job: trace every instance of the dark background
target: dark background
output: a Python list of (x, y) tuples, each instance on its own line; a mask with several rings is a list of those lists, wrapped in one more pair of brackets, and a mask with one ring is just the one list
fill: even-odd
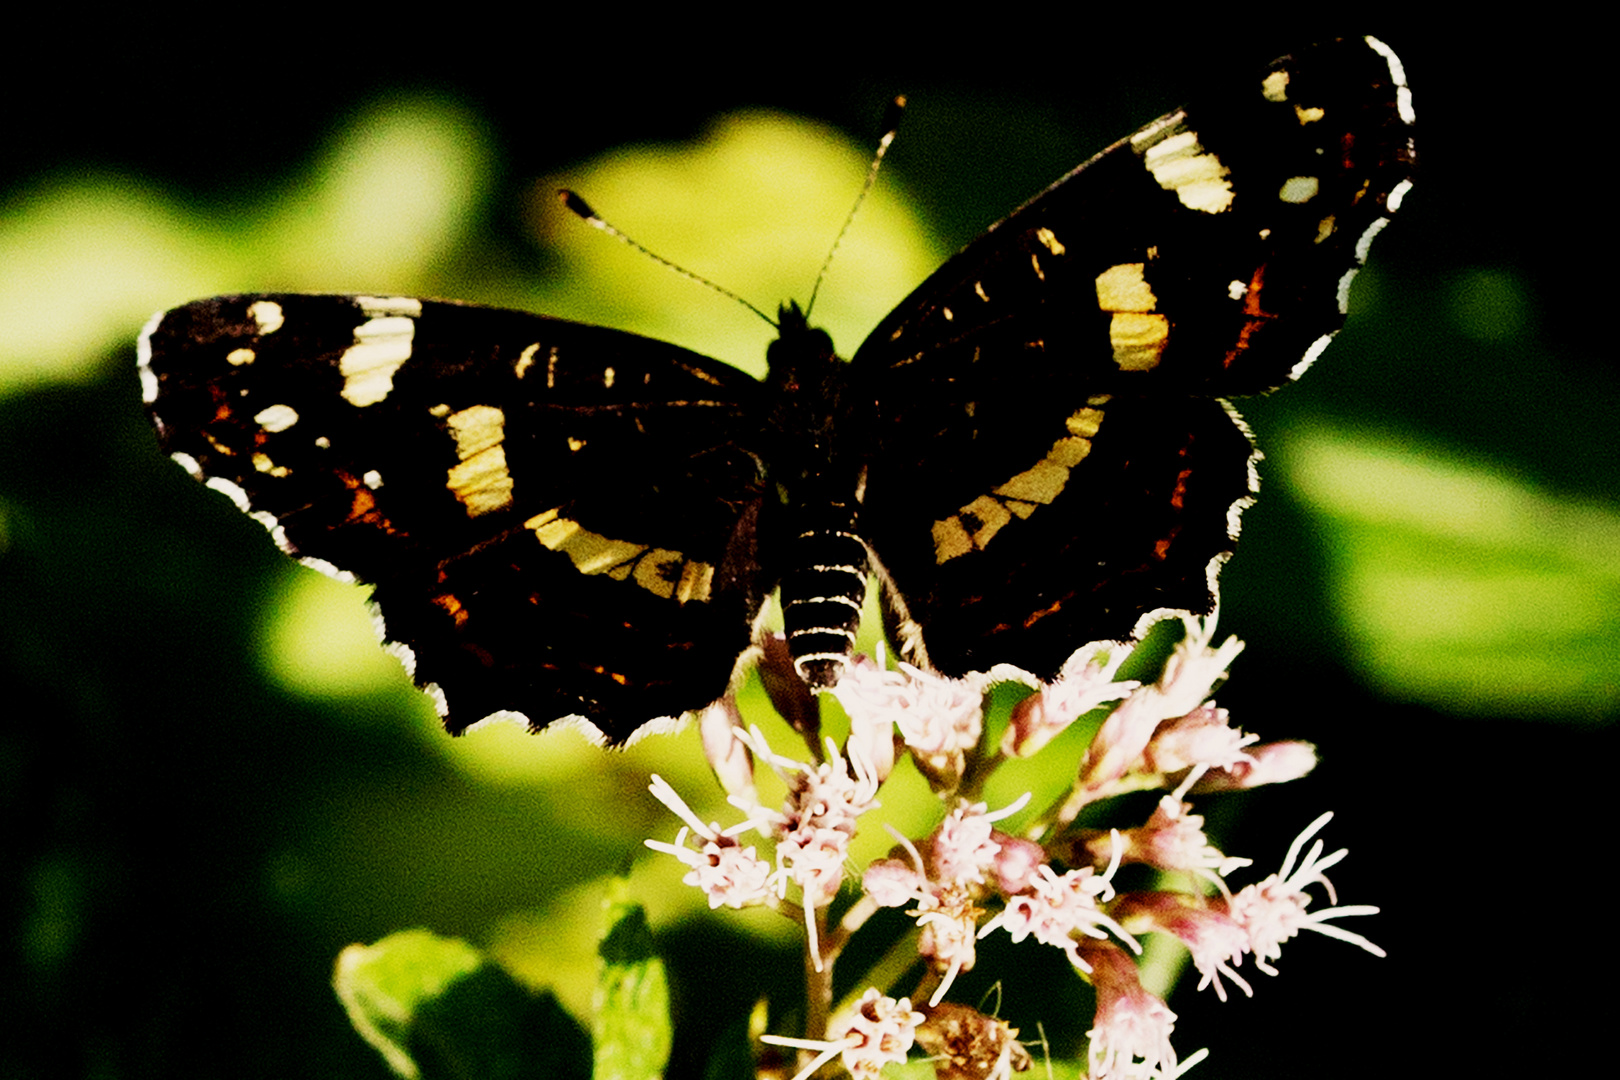
[[(913, 109), (890, 166), (953, 248), (1101, 146), (1191, 97), (1208, 73), (1258, 65), (1306, 40), (1370, 29), (1398, 49), (1416, 95), (1421, 166), (1416, 190), (1372, 254), (1378, 297), (1355, 348), (1337, 345), (1298, 387), (1244, 409), (1262, 438), (1310, 417), (1416, 432), (1488, 467), (1560, 494), (1614, 502), (1620, 393), (1613, 348), (1613, 190), (1603, 56), (1574, 29), (1274, 23), (1245, 10), (1209, 27), (1143, 11), (1138, 22), (1095, 20), (1072, 32), (1013, 8), (978, 13), (1005, 26), (845, 27), (811, 36), (744, 17), (717, 30), (748, 42), (724, 53), (685, 26), (658, 33), (589, 23), (578, 9), (483, 27), (266, 17), (237, 24), (68, 26), (0, 73), (0, 215), (51, 177), (115, 166), (191, 203), (232, 208), (296, 174), (360, 102), (424, 87), (444, 92), (485, 118), (499, 153), (478, 234), (491, 262), (545, 263), (525, 235), (520, 201), (531, 182), (621, 143), (692, 139), (716, 113), (759, 105), (822, 119), (869, 143), (888, 97), (905, 91)], [(0, 813), (7, 825), (0, 871), (0, 1076), (385, 1076), (381, 1060), (350, 1031), (328, 984), (337, 950), (415, 924), (482, 942), (492, 922), (634, 855), (641, 835), (667, 835), (667, 817), (644, 795), (646, 758), (600, 755), (595, 767), (527, 787), (478, 785), (400, 729), (398, 695), (328, 706), (278, 691), (245, 657), (284, 563), (258, 529), (164, 461), (141, 412), (133, 365), (137, 321), (89, 382), (17, 388), (0, 400), (0, 677)], [(1326, 597), (1322, 528), (1282, 490), (1268, 489), (1225, 581), (1223, 627), (1250, 644), (1222, 701), (1248, 730), (1316, 741), (1324, 763), (1310, 780), (1208, 804), (1229, 849), (1274, 867), (1297, 828), (1332, 807), (1327, 843), (1353, 852), (1333, 876), (1343, 903), (1378, 903), (1384, 914), (1350, 922), (1390, 952), (1383, 960), (1313, 935), (1286, 948), (1277, 980), (1252, 972), (1258, 995), (1222, 1004), (1186, 985), (1172, 997), (1180, 1051), (1213, 1049), (1194, 1077), (1493, 1075), (1589, 1060), (1613, 954), (1601, 890), (1579, 885), (1607, 860), (1615, 708), (1559, 720), (1457, 715), (1385, 698), (1351, 672)], [(777, 994), (791, 995), (796, 958), (750, 942), (722, 920), (664, 930), (682, 1005), (675, 1075), (694, 1069), (714, 1031), (750, 1003), (726, 978), (745, 964), (777, 965)], [(1481, 344), (1449, 323), (1454, 284), (1481, 268), (1510, 276), (1528, 306), (1517, 334)], [(1005, 976), (1007, 1017), (1073, 1039), (1089, 1017), (1051, 1015), (1080, 985), (1062, 964), (1028, 963), (1028, 945)], [(637, 827), (581, 834), (575, 815), (612, 805)]]

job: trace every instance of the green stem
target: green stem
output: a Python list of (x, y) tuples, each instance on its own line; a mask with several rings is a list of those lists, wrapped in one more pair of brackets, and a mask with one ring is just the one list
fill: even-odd
[[(826, 1039), (831, 1007), (833, 963), (806, 948), (805, 959), (807, 1001), (806, 1038), (820, 1040)], [(814, 912), (819, 954), (820, 943), (827, 936), (826, 907), (815, 907)], [(820, 960), (820, 970), (816, 970)]]

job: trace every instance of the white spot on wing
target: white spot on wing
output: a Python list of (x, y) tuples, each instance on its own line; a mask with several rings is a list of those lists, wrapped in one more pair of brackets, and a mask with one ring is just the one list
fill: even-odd
[(416, 298), (399, 297), (354, 296), (354, 302), (369, 317), (397, 316), (418, 317), (422, 314), (422, 301)]
[[(527, 715), (520, 711), (508, 709), (502, 709), (490, 713), (475, 721), (463, 730), (463, 735), (483, 727), (503, 723), (514, 724), (523, 728), (528, 729), (534, 726)], [(606, 740), (604, 735), (597, 745), (606, 745)]]
[(371, 621), (372, 628), (379, 642), (385, 644), (389, 641), (386, 630), (386, 621), (378, 604), (374, 598), (368, 598), (365, 603), (366, 608)]
[(170, 457), (194, 478), (200, 481), (204, 479), (204, 474), (199, 464), (194, 457), (183, 452), (174, 452)]
[(1214, 153), (1209, 152), (1200, 144), (1197, 134), (1184, 126), (1185, 113), (1177, 112), (1131, 137), (1131, 145), (1161, 188), (1173, 192), (1185, 207), (1207, 213), (1220, 213), (1230, 208), (1235, 195), (1228, 177), (1229, 171)]
[(1317, 176), (1295, 176), (1285, 181), (1279, 193), (1279, 198), (1284, 202), (1296, 204), (1307, 202), (1318, 194), (1320, 185)]
[(533, 343), (524, 349), (514, 367), (514, 373), (517, 378), (522, 379), (527, 371), (533, 364), (535, 354), (539, 348), (539, 343)]
[(277, 548), (289, 556), (296, 556), (297, 553), (286, 537), (284, 530), (274, 515), (264, 511), (255, 511), (248, 514), (249, 518), (260, 524), (270, 535)]
[(280, 305), (272, 301), (261, 300), (249, 305), (247, 313), (256, 323), (260, 336), (275, 333), (284, 323), (284, 314)]
[(373, 469), (368, 471), (363, 474), (362, 481), (369, 490), (376, 490), (383, 486), (383, 481), (379, 472)]
[(285, 404), (277, 404), (260, 411), (253, 417), (263, 430), (270, 432), (278, 432), (286, 430), (296, 424), (299, 418), (295, 410)]
[(505, 417), (501, 409), (487, 405), (475, 405), (454, 413), (447, 418), (447, 425), (455, 440), (459, 463), (447, 470), (447, 486), (472, 517), (507, 507), (512, 503), (513, 480), (507, 466), (503, 443)]
[(340, 360), (339, 367), (346, 380), (341, 395), (357, 408), (383, 401), (393, 389), (392, 377), (398, 369), (411, 355), (415, 324), (411, 317), (375, 316), (354, 329), (355, 343), (346, 350)]

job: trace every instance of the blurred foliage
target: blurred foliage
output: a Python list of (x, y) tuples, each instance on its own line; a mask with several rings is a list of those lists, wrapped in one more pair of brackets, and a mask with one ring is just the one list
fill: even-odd
[[(822, 42), (762, 49), (756, 61), (686, 52), (680, 65), (593, 54), (591, 82), (530, 56), (528, 40), (410, 56), (300, 38), (282, 63), (262, 36), (253, 60), (169, 41), (158, 65), (129, 45), (73, 63), (94, 103), (7, 82), (11, 141), (0, 174), (0, 670), (11, 692), (0, 732), (0, 802), (6, 822), (0, 1076), (387, 1076), (381, 1058), (352, 1032), (329, 983), (341, 949), (417, 925), (464, 939), (586, 1021), (606, 883), (623, 867), (670, 973), (673, 1077), (691, 1075), (763, 995), (775, 1030), (788, 1030), (802, 997), (797, 946), (778, 920), (757, 912), (713, 914), (641, 840), (677, 827), (644, 788), (656, 768), (707, 818), (727, 819), (690, 731), (606, 755), (564, 729), (533, 738), (499, 726), (450, 741), (404, 675), (371, 644), (359, 594), (286, 564), (257, 526), (164, 460), (139, 406), (132, 341), (151, 311), (228, 290), (364, 290), (475, 299), (633, 328), (757, 370), (771, 330), (743, 309), (659, 268), (561, 212), (551, 189), (567, 183), (648, 246), (764, 306), (806, 294), (854, 193), (886, 98), (906, 90), (912, 112), (874, 196), (837, 256), (815, 312), (844, 352), (948, 252), (1087, 155), (1190, 94), (1207, 71), (1261, 60), (1321, 31), (1286, 25), (1229, 34), (1166, 27), (1150, 65), (1098, 24), (1078, 61), (970, 41), (834, 80)], [(1319, 1076), (1364, 1075), (1406, 1036), (1432, 1042), (1433, 992), (1447, 987), (1483, 1030), (1579, 1030), (1583, 993), (1490, 993), (1475, 926), (1400, 890), (1522, 850), (1549, 866), (1584, 858), (1570, 824), (1604, 819), (1616, 707), (1615, 492), (1620, 489), (1620, 385), (1604, 318), (1612, 285), (1569, 252), (1604, 240), (1538, 155), (1501, 150), (1589, 142), (1579, 113), (1535, 114), (1516, 77), (1535, 43), (1464, 39), (1390, 32), (1416, 87), (1425, 172), (1355, 286), (1350, 325), (1301, 385), (1243, 407), (1268, 452), (1267, 485), (1225, 579), (1222, 629), (1250, 642), (1221, 701), (1248, 731), (1317, 741), (1325, 763), (1299, 787), (1211, 803), (1228, 850), (1275, 863), (1297, 828), (1331, 805), (1356, 857), (1334, 874), (1341, 891), (1389, 911), (1365, 931), (1392, 951), (1386, 962), (1300, 944), (1252, 1001), (1220, 1005), (1184, 986), (1173, 999), (1183, 1050), (1214, 1046), (1200, 1077), (1288, 1075), (1307, 1054)], [(1003, 979), (1003, 1015), (1029, 1036), (1042, 1021), (1057, 1059), (1071, 1057), (1087, 1026), (1086, 991), (1063, 960), (988, 943), (958, 991), (969, 1002)], [(1527, 812), (1462, 829), (1458, 789), (1494, 777)], [(902, 829), (921, 830), (932, 805), (897, 777), (883, 799)], [(1542, 985), (1584, 977), (1581, 957), (1539, 959)], [(1562, 38), (1542, 45), (1568, 75), (1585, 71)], [(1412, 833), (1440, 819), (1458, 825), (1443, 838)], [(859, 858), (888, 847), (875, 829)]]
[[(464, 941), (439, 937), (421, 929), (397, 932), (371, 946), (351, 945), (338, 956), (333, 986), (357, 1032), (380, 1053), (392, 1071), (405, 1080), (584, 1080), (589, 1077), (590, 1038), (549, 994), (531, 994)], [(663, 1024), (667, 1054), (668, 1009), (643, 1011), (645, 1024)]]
[(1287, 449), (1288, 480), (1327, 526), (1335, 606), (1352, 646), (1348, 659), (1383, 692), (1459, 713), (1562, 719), (1611, 719), (1620, 707), (1620, 506), (1561, 500), (1406, 438), (1349, 438), (1326, 430), (1299, 432)]

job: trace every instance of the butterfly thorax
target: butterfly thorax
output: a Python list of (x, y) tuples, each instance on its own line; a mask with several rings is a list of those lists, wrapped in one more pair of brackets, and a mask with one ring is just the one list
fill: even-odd
[(779, 504), (775, 508), (785, 568), (779, 589), (789, 649), (798, 673), (814, 688), (836, 684), (853, 646), (866, 590), (868, 560), (858, 521), (870, 424), (850, 383), (850, 366), (836, 355), (829, 334), (810, 326), (796, 302), (780, 308), (780, 335), (768, 350), (770, 408), (764, 436)]

